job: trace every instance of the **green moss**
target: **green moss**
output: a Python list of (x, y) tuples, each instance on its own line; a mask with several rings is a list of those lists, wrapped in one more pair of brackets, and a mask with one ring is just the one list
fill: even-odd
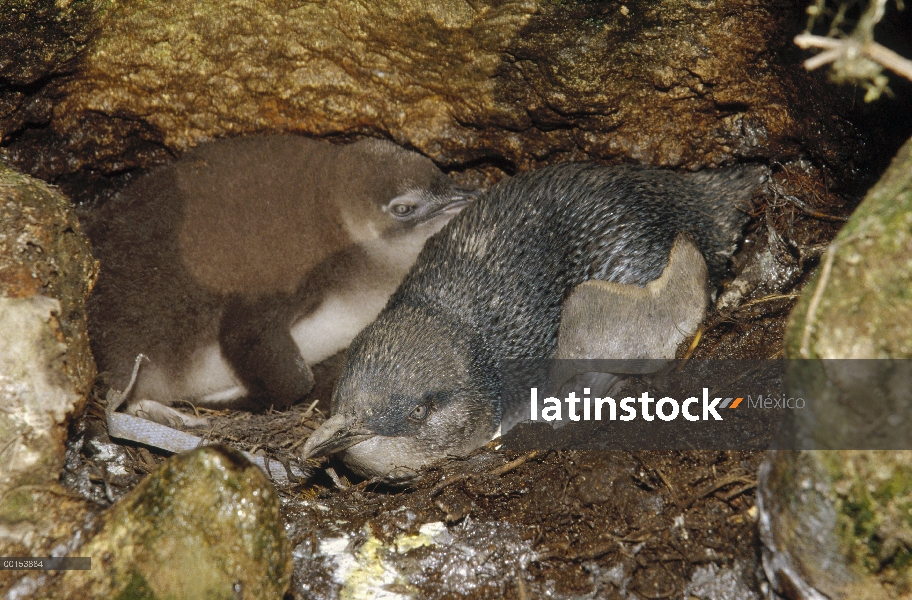
[[(908, 535), (912, 528), (912, 468), (888, 454), (874, 452), (852, 453), (833, 453), (823, 462), (831, 475), (834, 489), (839, 491), (836, 501), (837, 517), (837, 531), (851, 563), (860, 571), (873, 574), (906, 590), (912, 581), (912, 550), (907, 544)], [(889, 476), (883, 477), (883, 469), (889, 469)]]
[(863, 486), (856, 483), (851, 492), (851, 499), (846, 499), (841, 503), (838, 521), (839, 534), (846, 542), (846, 546), (854, 562), (859, 563), (870, 571), (878, 571), (880, 566), (879, 562), (876, 558), (880, 553), (882, 545), (877, 536), (879, 525), (877, 508)]
[(879, 502), (884, 503), (894, 501), (901, 498), (912, 498), (912, 473), (907, 469), (897, 468), (888, 480), (875, 488), (871, 495)]
[(903, 548), (895, 554), (890, 564), (895, 569), (900, 572), (904, 572), (912, 569), (912, 552), (910, 552), (908, 548)]
[(115, 598), (115, 600), (156, 600), (156, 597), (145, 578), (140, 573), (133, 573), (127, 586)]
[(26, 492), (19, 490), (15, 490), (7, 495), (3, 502), (0, 505), (0, 522), (11, 524), (17, 523), (27, 519), (32, 512), (27, 510), (31, 501), (31, 495)]

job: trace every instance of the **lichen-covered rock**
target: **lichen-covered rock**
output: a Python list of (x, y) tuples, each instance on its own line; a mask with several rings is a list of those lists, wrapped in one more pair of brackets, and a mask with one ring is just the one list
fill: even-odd
[[(53, 189), (0, 163), (0, 408), (0, 555), (37, 555), (56, 544), (67, 544), (87, 510), (85, 504), (56, 485), (65, 459), (65, 445), (69, 420), (81, 410), (95, 375), (95, 365), (90, 353), (86, 331), (84, 303), (96, 273), (96, 264), (67, 200)], [(13, 577), (15, 573), (6, 571), (3, 578)]]
[[(912, 597), (912, 453), (908, 451), (825, 451), (772, 452), (761, 468), (758, 503), (765, 570), (775, 589), (791, 598), (870, 599)], [(785, 340), (789, 358), (856, 359), (912, 359), (912, 211), (912, 140), (908, 141), (835, 239), (793, 311)], [(908, 431), (909, 404), (908, 364), (883, 361), (850, 364), (834, 361), (797, 363), (788, 376), (789, 394), (814, 399), (807, 411), (796, 411), (790, 423), (800, 447), (832, 447), (849, 432), (872, 439), (892, 430), (902, 435)], [(857, 403), (845, 402), (845, 393), (868, 399), (861, 414)], [(898, 440), (887, 438), (885, 448), (907, 448)], [(861, 381), (872, 381), (862, 393), (850, 389)], [(857, 422), (862, 413), (866, 422)]]
[(74, 58), (90, 39), (92, 33), (101, 25), (103, 16), (113, 4), (114, 0), (4, 0), (0, 14), (0, 78), (15, 85), (31, 84), (57, 70)]
[(448, 0), (433, 3), (395, 0), (304, 2), (178, 0), (169, 3), (137, 2), (120, 4), (82, 58), (75, 75), (53, 88), (54, 107), (47, 116), (52, 138), (22, 138), (10, 147), (11, 156), (28, 171), (49, 179), (84, 168), (113, 172), (163, 158), (162, 147), (177, 154), (207, 138), (266, 131), (291, 131), (320, 136), (386, 135), (447, 165), (486, 161), (507, 170), (583, 158), (624, 158), (668, 166), (700, 167), (746, 157), (795, 156), (799, 151), (844, 166), (858, 146), (853, 127), (838, 116), (849, 95), (826, 88), (807, 93), (819, 76), (804, 73), (790, 41), (802, 22), (803, 2), (756, 3), (750, 0), (631, 2)]
[(59, 300), (59, 327), (66, 345), (63, 367), (77, 394), (85, 397), (93, 384), (96, 370), (89, 346), (85, 312), (85, 301), (97, 276), (97, 263), (92, 256), (88, 240), (83, 234), (68, 200), (47, 184), (20, 173), (0, 162), (0, 296), (15, 298), (28, 298), (39, 294)]
[(41, 591), (48, 597), (75, 599), (88, 598), (203, 599), (280, 599), (290, 583), (291, 551), (280, 519), (278, 495), (261, 471), (235, 451), (220, 447), (211, 446), (172, 457), (104, 515), (97, 535), (74, 554), (92, 557), (92, 571), (71, 571), (49, 582)]
[(760, 532), (765, 545), (764, 566), (775, 589), (792, 600), (826, 598), (836, 600), (909, 598), (912, 593), (912, 462), (907, 451), (805, 451), (774, 453), (761, 469), (758, 505), (761, 509)]
[[(82, 409), (95, 375), (95, 365), (90, 353), (86, 331), (84, 303), (96, 273), (96, 264), (66, 198), (42, 182), (19, 173), (0, 163), (0, 556), (39, 556), (63, 553), (84, 541), (86, 519), (92, 508), (82, 499), (57, 484), (65, 459), (65, 446), (69, 422)], [(11, 586), (25, 594), (35, 582), (16, 571), (0, 571), (0, 588)]]
[(17, 485), (44, 485), (55, 482), (63, 465), (66, 420), (80, 401), (65, 373), (64, 366), (65, 344), (61, 343), (58, 319), (60, 304), (55, 300), (40, 295), (25, 299), (0, 298), (0, 407), (0, 438), (3, 442), (3, 459), (0, 463), (0, 490), (8, 490)]
[(92, 35), (101, 25), (114, 0), (4, 0), (0, 5), (0, 96), (0, 141), (9, 133), (27, 123), (42, 122), (47, 118), (49, 103), (47, 98), (32, 95), (35, 87), (41, 87), (39, 82), (62, 72), (87, 44)]
[(793, 358), (912, 358), (912, 221), (912, 140), (908, 140), (879, 182), (874, 186), (832, 243), (792, 314), (787, 333), (787, 354)]
[[(60, 302), (40, 295), (27, 298), (8, 298), (0, 296), (0, 556), (47, 556), (52, 548), (66, 548), (68, 543), (79, 540), (79, 526), (87, 512), (86, 503), (57, 484), (64, 461), (68, 418), (83, 400), (66, 374), (64, 363), (66, 349), (59, 322)], [(0, 589), (13, 585), (22, 573), (0, 570)]]

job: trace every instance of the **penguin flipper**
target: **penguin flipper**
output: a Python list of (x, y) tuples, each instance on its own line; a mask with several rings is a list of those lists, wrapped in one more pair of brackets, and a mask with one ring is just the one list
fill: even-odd
[(556, 359), (602, 359), (645, 360), (644, 365), (626, 364), (624, 372), (641, 373), (655, 370), (647, 361), (658, 359), (673, 359), (679, 344), (695, 332), (705, 316), (710, 296), (708, 273), (705, 260), (694, 242), (685, 234), (677, 237), (671, 250), (668, 262), (660, 277), (643, 287), (598, 280), (591, 280), (578, 285), (563, 304)]
[(284, 294), (274, 294), (255, 300), (246, 300), (236, 296), (228, 302), (220, 323), (219, 340), (221, 352), (235, 373), (250, 393), (250, 399), (265, 407), (286, 408), (303, 398), (313, 388), (314, 378), (290, 332), (289, 326), (295, 307)]

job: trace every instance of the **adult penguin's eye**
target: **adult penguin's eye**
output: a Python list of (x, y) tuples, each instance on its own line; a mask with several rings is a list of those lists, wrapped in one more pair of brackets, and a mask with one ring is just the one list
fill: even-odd
[(420, 404), (414, 408), (409, 417), (411, 419), (417, 421), (423, 421), (426, 417), (428, 413), (428, 408), (426, 404)]

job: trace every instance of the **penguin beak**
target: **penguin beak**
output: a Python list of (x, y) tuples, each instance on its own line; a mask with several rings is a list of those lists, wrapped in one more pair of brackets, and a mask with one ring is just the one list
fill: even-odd
[(347, 423), (344, 415), (338, 413), (322, 424), (310, 437), (302, 450), (302, 454), (305, 459), (326, 456), (346, 449), (365, 440), (376, 436), (376, 434), (359, 424), (351, 425)]
[(428, 219), (443, 214), (453, 216), (457, 214), (464, 208), (471, 203), (480, 195), (481, 191), (469, 188), (456, 188), (449, 197), (447, 202), (445, 202), (428, 214)]

